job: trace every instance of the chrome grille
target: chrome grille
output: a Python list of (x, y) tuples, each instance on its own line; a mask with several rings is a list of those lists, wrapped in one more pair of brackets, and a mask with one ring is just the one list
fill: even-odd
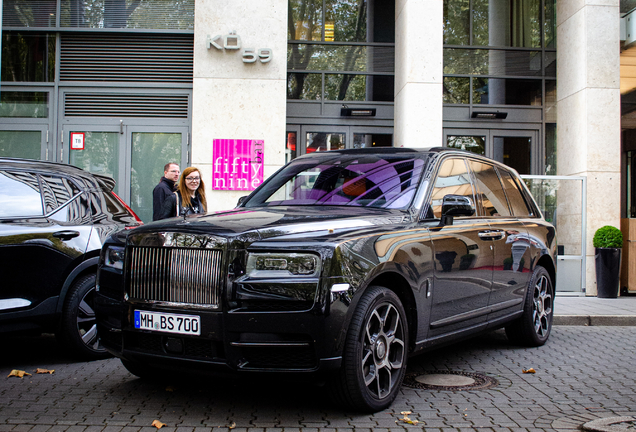
[(195, 249), (136, 247), (130, 247), (130, 262), (129, 295), (131, 299), (177, 303), (184, 303), (209, 307), (218, 307), (222, 280), (222, 251), (214, 249)]

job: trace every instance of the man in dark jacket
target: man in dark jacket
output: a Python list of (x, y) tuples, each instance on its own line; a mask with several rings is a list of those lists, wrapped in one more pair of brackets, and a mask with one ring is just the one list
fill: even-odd
[(179, 165), (175, 163), (169, 163), (164, 166), (164, 175), (157, 186), (153, 189), (153, 221), (159, 220), (163, 203), (167, 196), (171, 195), (174, 192), (176, 183), (179, 177), (180, 173)]

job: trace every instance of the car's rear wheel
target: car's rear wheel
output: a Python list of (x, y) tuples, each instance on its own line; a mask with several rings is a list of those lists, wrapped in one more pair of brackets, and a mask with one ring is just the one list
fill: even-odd
[(68, 292), (63, 311), (60, 327), (57, 333), (58, 340), (75, 355), (84, 359), (102, 359), (110, 357), (109, 353), (103, 348), (97, 336), (97, 329), (94, 308), (96, 274), (90, 274), (77, 279)]
[(405, 312), (401, 302), (395, 293), (385, 287), (373, 286), (365, 292), (357, 306), (350, 324), (343, 353), (343, 363), (339, 374), (329, 384), (333, 395), (338, 402), (343, 403), (357, 410), (368, 412), (375, 412), (389, 407), (396, 397), (401, 387), (406, 370), (408, 343), (408, 325)]
[(541, 266), (536, 266), (530, 280), (526, 295), (524, 306), (524, 310), (522, 316), (509, 325), (505, 327), (506, 333), (508, 338), (511, 342), (526, 346), (534, 347), (543, 345), (548, 339), (551, 330), (553, 318), (553, 309), (554, 291), (551, 279), (549, 274), (545, 268)]

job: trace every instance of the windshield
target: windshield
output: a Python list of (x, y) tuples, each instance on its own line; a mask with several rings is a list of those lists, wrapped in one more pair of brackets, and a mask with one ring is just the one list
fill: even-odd
[(286, 205), (305, 205), (358, 206), (393, 209), (404, 209), (409, 206), (415, 194), (426, 161), (411, 154), (385, 154), (345, 155), (336, 152), (332, 157), (301, 158), (292, 162), (281, 170), (268, 182), (256, 191), (254, 195), (245, 203), (245, 207)]

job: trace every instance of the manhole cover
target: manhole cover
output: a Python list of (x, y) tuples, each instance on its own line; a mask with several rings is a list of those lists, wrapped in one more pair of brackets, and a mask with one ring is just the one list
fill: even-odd
[(466, 372), (452, 371), (427, 371), (429, 372), (410, 373), (405, 376), (404, 382), (404, 386), (421, 389), (444, 390), (454, 391), (461, 390), (475, 390), (486, 389), (498, 385), (498, 381), (495, 379), (482, 374)]

